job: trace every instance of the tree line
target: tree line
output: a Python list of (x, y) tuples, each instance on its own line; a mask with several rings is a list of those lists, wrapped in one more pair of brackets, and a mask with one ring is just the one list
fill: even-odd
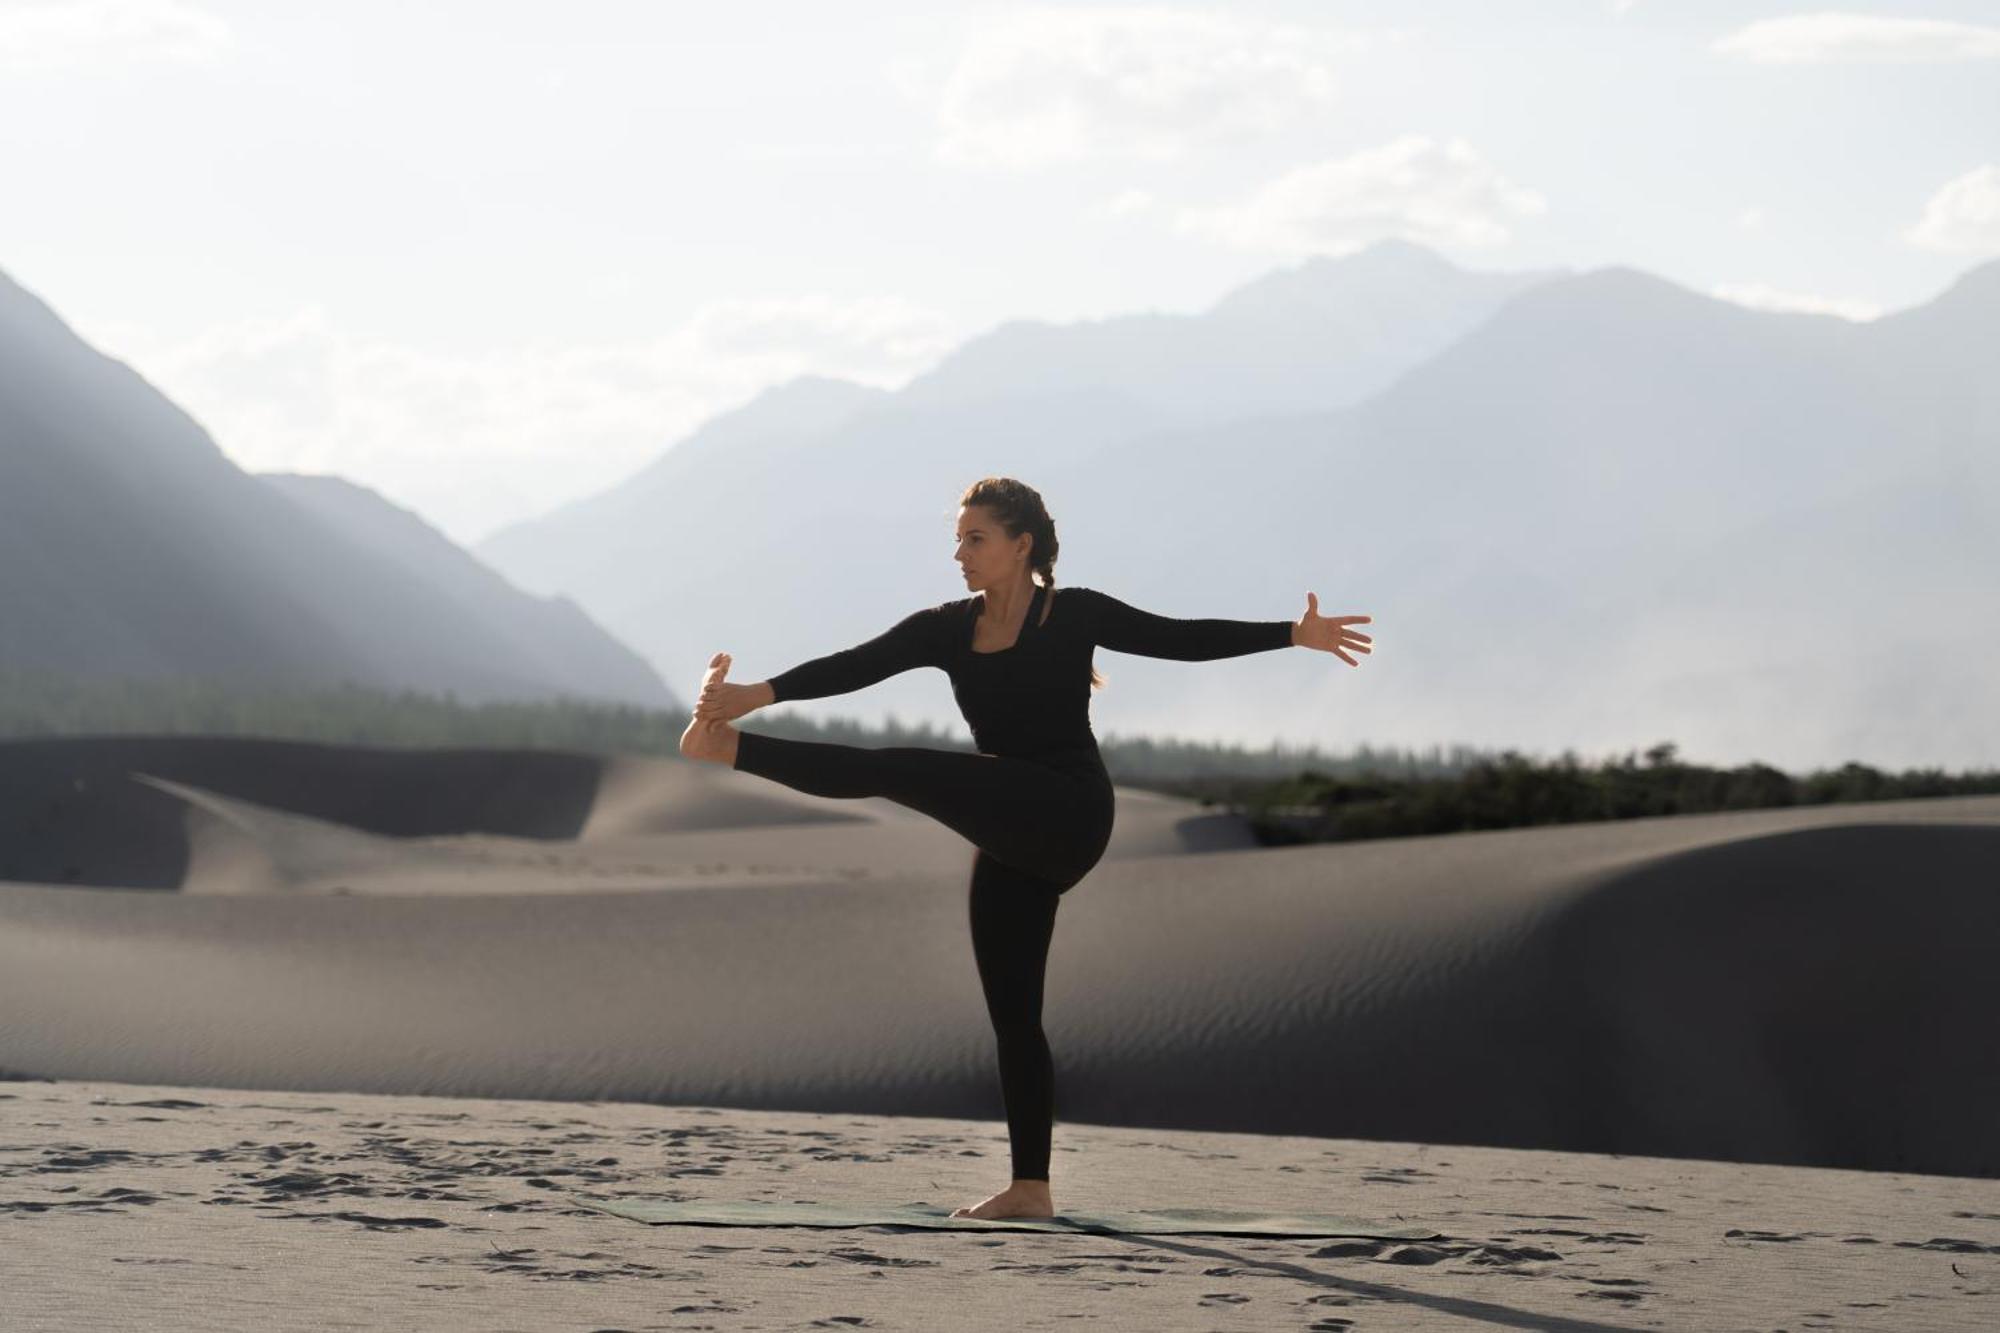
[[(2000, 771), (1881, 770), (1855, 761), (1796, 777), (1759, 761), (1723, 769), (1681, 761), (1671, 740), (1588, 764), (1571, 750), (1545, 762), (1512, 749), (1357, 747), (1341, 755), (1275, 738), (1263, 747), (1106, 734), (1099, 744), (1114, 781), (1190, 798), (1247, 819), (1263, 843), (1281, 845), (1786, 806), (2000, 792)], [(451, 693), (393, 692), (346, 683), (321, 687), (250, 685), (207, 678), (89, 677), (0, 669), (0, 739), (127, 735), (249, 736), (341, 744), (420, 747), (543, 748), (675, 758), (687, 713), (580, 699), (521, 702), (464, 702)], [(907, 745), (973, 751), (964, 729), (902, 724), (892, 715), (880, 726), (780, 712), (753, 714), (745, 729), (786, 737), (868, 746)]]

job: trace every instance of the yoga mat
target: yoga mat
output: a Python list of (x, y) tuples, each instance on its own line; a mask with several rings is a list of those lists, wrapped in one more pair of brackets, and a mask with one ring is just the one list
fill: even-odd
[(651, 1224), (844, 1228), (885, 1225), (938, 1229), (1009, 1230), (1101, 1234), (1195, 1234), (1298, 1237), (1362, 1237), (1392, 1239), (1435, 1239), (1441, 1233), (1424, 1226), (1384, 1224), (1340, 1216), (1282, 1212), (1242, 1212), (1203, 1208), (1183, 1208), (1060, 1214), (1049, 1220), (1015, 1218), (995, 1220), (953, 1217), (946, 1208), (920, 1203), (872, 1206), (748, 1201), (675, 1201), (652, 1199), (599, 1200), (572, 1195), (575, 1203), (620, 1217)]

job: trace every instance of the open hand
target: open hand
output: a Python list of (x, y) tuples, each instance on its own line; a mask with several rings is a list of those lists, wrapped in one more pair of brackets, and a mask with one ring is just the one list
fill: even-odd
[(1353, 624), (1372, 622), (1368, 615), (1324, 617), (1319, 614), (1316, 594), (1309, 590), (1307, 608), (1303, 616), (1294, 624), (1294, 642), (1298, 645), (1331, 652), (1353, 666), (1359, 666), (1354, 658), (1347, 656), (1348, 651), (1370, 653), (1371, 636), (1346, 628)]

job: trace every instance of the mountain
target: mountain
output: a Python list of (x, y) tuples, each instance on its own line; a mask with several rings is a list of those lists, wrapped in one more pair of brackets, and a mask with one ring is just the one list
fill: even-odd
[(94, 676), (196, 675), (261, 684), (329, 685), (344, 680), (379, 688), (454, 692), (467, 700), (592, 697), (672, 707), (674, 697), (651, 669), (589, 622), (574, 605), (542, 603), (474, 570), (471, 559), (412, 530), (416, 521), (355, 488), (255, 478), (228, 461), (200, 425), (130, 368), (90, 348), (43, 302), (0, 273), (0, 626), (0, 665)]
[[(1979, 609), (2000, 603), (1990, 533), (2000, 529), (2000, 417), (1985, 349), (2000, 345), (2000, 265), (1987, 265), (1926, 306), (1875, 323), (1737, 308), (1626, 267), (1602, 269), (1528, 290), (1454, 346), (1355, 409), (1245, 428), (1233, 425), (1131, 442), (1094, 460), (1132, 513), (1188, 512), (1198, 496), (1206, 558), (1138, 559), (1124, 583), (1145, 603), (1222, 615), (1251, 569), (1319, 593), (1323, 611), (1371, 613), (1382, 645), (1358, 674), (1292, 665), (1233, 710), (1249, 734), (1282, 734), (1290, 717), (1351, 738), (1612, 750), (1674, 737), (1689, 755), (1786, 763), (1988, 764), (2000, 761), (2000, 675), (1978, 668), (2000, 651), (2000, 627)], [(1125, 667), (1130, 709), (1152, 724), (1179, 711), (1219, 717), (1230, 703), (1148, 663)]]
[(1335, 408), (1359, 401), (1454, 342), (1523, 290), (1563, 274), (1556, 270), (1481, 273), (1461, 269), (1423, 246), (1388, 238), (1345, 258), (1315, 257), (1255, 280), (1197, 314), (1136, 314), (1068, 324), (1016, 320), (972, 340), (904, 388), (901, 401), (926, 406), (991, 401), (1065, 390), (1103, 389), (1167, 415), (1179, 426)]
[[(1015, 474), (1042, 489), (1058, 523), (1117, 507), (1117, 481), (1093, 461), (1104, 451), (1201, 421), (1344, 399), (1397, 377), (1546, 276), (1467, 273), (1416, 246), (1387, 242), (1342, 260), (1318, 260), (1256, 281), (1197, 316), (1146, 316), (1094, 325), (1012, 325), (971, 343), (895, 394), (814, 380), (785, 384), (670, 447), (651, 467), (611, 490), (493, 535), (476, 552), (523, 588), (566, 591), (673, 680), (696, 680), (713, 650), (726, 649), (756, 678), (860, 637), (896, 607), (930, 603), (964, 591), (949, 558), (959, 493), (984, 474)], [(1068, 540), (1086, 556), (1093, 529), (1075, 527)]]
[(780, 471), (794, 450), (891, 397), (886, 391), (817, 376), (803, 376), (763, 392), (744, 406), (711, 419), (617, 487), (569, 503), (540, 518), (510, 525), (477, 544), (478, 554), (523, 587), (547, 593), (574, 587), (596, 587), (604, 607), (628, 600), (626, 589), (648, 587), (661, 574), (657, 560), (685, 558), (661, 540), (684, 525), (679, 519), (706, 515), (719, 496), (702, 497), (704, 487), (723, 487), (720, 496), (731, 496), (741, 489), (726, 479)]
[(677, 706), (655, 671), (637, 654), (604, 631), (567, 595), (536, 597), (525, 594), (414, 513), (365, 488), (337, 477), (283, 473), (255, 474), (352, 545), (395, 563), (407, 585), (421, 585), (429, 595), (476, 620), (500, 645), (504, 662), (536, 678), (565, 682), (566, 688), (583, 697), (624, 701), (658, 707)]
[[(948, 549), (958, 491), (989, 472), (1020, 476), (1044, 491), (1063, 542), (1057, 586), (1094, 586), (1164, 615), (1296, 619), (1311, 588), (1326, 614), (1371, 614), (1378, 647), (1358, 671), (1323, 653), (1273, 653), (1215, 666), (1099, 654), (1109, 686), (1092, 705), (1099, 731), (1329, 744), (1450, 742), (1606, 754), (1668, 738), (1709, 762), (1977, 764), (2000, 763), (2000, 629), (1989, 533), (2000, 529), (2000, 381), (1988, 366), (2000, 338), (2000, 264), (1985, 264), (1924, 305), (1861, 325), (1829, 315), (1744, 309), (1624, 265), (1522, 283), (1484, 318), (1354, 403), (1298, 412), (1296, 398), (1219, 422), (1177, 410), (1172, 387), (1090, 349), (1112, 332), (1084, 329), (1063, 361), (1049, 327), (978, 341), (908, 388), (763, 455), (713, 453), (578, 547), (560, 585), (669, 673), (692, 679), (717, 647), (752, 681), (875, 634), (912, 608), (963, 594)], [(936, 673), (914, 673), (809, 709), (957, 724), (947, 687)], [(1249, 287), (1213, 309), (1313, 307), (1349, 260), (1303, 266)], [(1111, 324), (1152, 347), (1171, 318)], [(481, 552), (520, 579), (506, 552)]]

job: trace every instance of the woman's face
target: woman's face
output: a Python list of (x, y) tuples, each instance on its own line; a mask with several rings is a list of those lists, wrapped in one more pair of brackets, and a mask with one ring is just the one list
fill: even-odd
[(982, 505), (966, 505), (959, 512), (954, 560), (961, 566), (968, 589), (981, 589), (997, 585), (1012, 577), (1032, 546), (1032, 536), (1025, 532), (1011, 539), (990, 509)]

